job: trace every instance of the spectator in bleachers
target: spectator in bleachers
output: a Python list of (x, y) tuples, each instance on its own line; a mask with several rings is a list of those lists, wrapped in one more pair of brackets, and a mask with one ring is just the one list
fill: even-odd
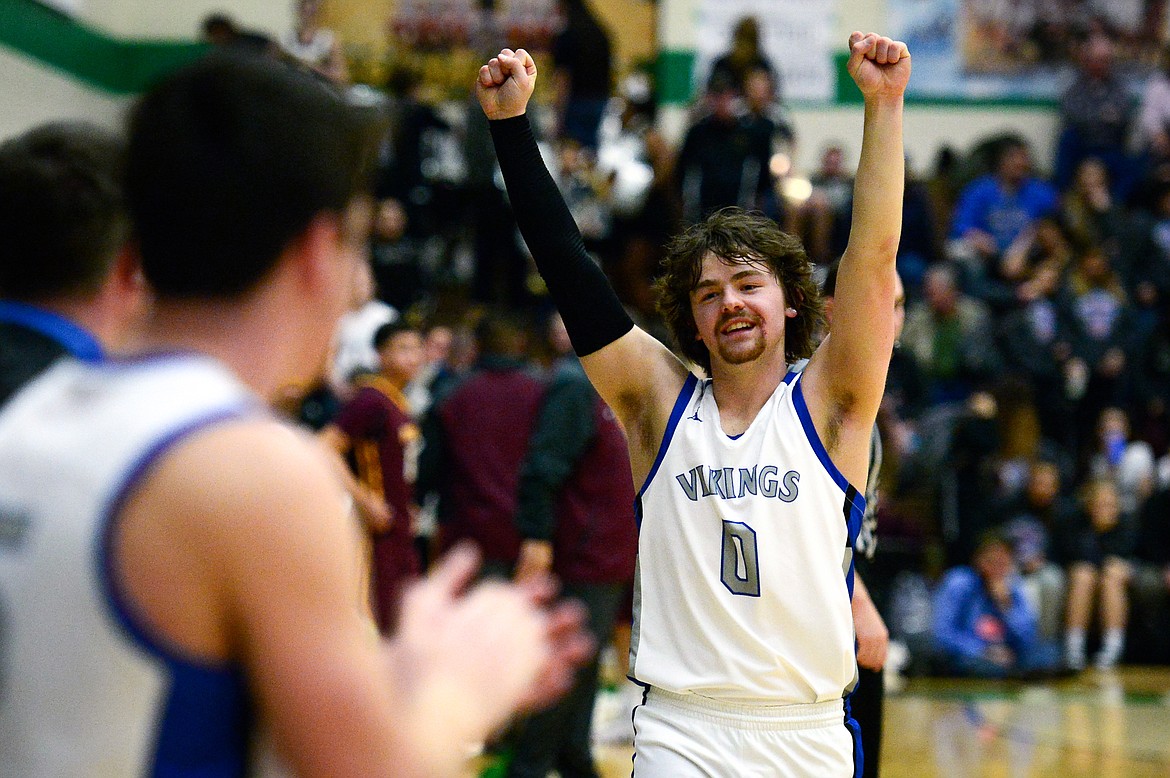
[(1063, 281), (1066, 270), (1072, 262), (1073, 250), (1069, 235), (1059, 218), (1055, 214), (1038, 218), (1018, 235), (996, 261), (989, 262), (982, 273), (972, 274), (969, 278), (972, 294), (983, 300), (998, 313), (1009, 313), (1049, 293), (1049, 287)]
[(379, 198), (394, 198), (402, 204), (407, 218), (406, 228), (409, 235), (420, 240), (435, 235), (444, 224), (440, 216), (439, 188), (435, 181), (442, 138), (451, 132), (451, 126), (423, 96), (425, 86), (420, 71), (404, 65), (393, 71), (386, 84), (388, 121), (388, 130), (376, 184), (376, 193)]
[(1025, 284), (1027, 293), (1019, 306), (1007, 313), (998, 324), (998, 339), (1008, 373), (1025, 381), (1041, 401), (1036, 405), (1043, 436), (1062, 444), (1069, 451), (1075, 450), (1076, 441), (1075, 402), (1080, 396), (1072, 396), (1069, 390), (1070, 361), (1073, 357), (1074, 324), (1069, 293), (1061, 281), (1058, 258), (1050, 258), (1038, 264)]
[(1145, 659), (1164, 662), (1170, 661), (1170, 486), (1165, 486), (1146, 500), (1141, 516), (1133, 582), (1133, 615), (1131, 620), (1141, 631), (1141, 637), (1152, 643), (1147, 649)]
[(937, 225), (935, 206), (927, 185), (914, 174), (912, 167), (907, 160), (903, 204), (903, 230), (899, 244), (897, 258), (897, 269), (911, 295), (916, 296), (920, 289), (926, 268), (938, 262), (943, 256), (942, 234)]
[(727, 74), (716, 72), (708, 83), (705, 99), (709, 112), (692, 125), (686, 133), (676, 163), (677, 186), (682, 199), (685, 221), (696, 222), (719, 208), (738, 205), (748, 210), (760, 210), (773, 216), (778, 215), (770, 165), (770, 140), (754, 130), (748, 121), (737, 112), (738, 93), (736, 84)]
[(1107, 478), (1113, 481), (1117, 489), (1122, 512), (1128, 516), (1135, 517), (1156, 486), (1155, 459), (1150, 445), (1144, 441), (1133, 439), (1129, 417), (1123, 408), (1107, 407), (1101, 411), (1096, 427), (1095, 446), (1088, 463), (1088, 473), (1090, 478)]
[(1116, 485), (1110, 478), (1095, 478), (1085, 484), (1080, 493), (1080, 509), (1055, 534), (1059, 556), (1066, 566), (1068, 582), (1065, 646), (1065, 661), (1071, 669), (1080, 670), (1086, 666), (1086, 634), (1095, 613), (1102, 630), (1100, 648), (1093, 661), (1099, 669), (1111, 669), (1123, 656), (1129, 605), (1128, 586), (1137, 537), (1134, 517), (1123, 513)]
[(1087, 157), (1077, 165), (1074, 176), (1067, 189), (1063, 192), (1060, 212), (1069, 237), (1077, 246), (1101, 245), (1111, 252), (1117, 251), (1119, 243), (1127, 228), (1127, 217), (1119, 201), (1113, 194), (1110, 187), (1109, 172), (1104, 163), (1097, 157)]
[(295, 26), (281, 38), (281, 45), (287, 53), (330, 81), (342, 83), (347, 79), (346, 64), (340, 43), (334, 31), (322, 26), (318, 17), (321, 6), (320, 0), (295, 0)]
[(994, 342), (991, 318), (985, 304), (961, 291), (955, 267), (950, 263), (933, 265), (925, 272), (922, 299), (910, 305), (901, 341), (917, 362), (926, 380), (928, 401), (934, 403), (964, 400), (979, 383), (997, 376), (1002, 366), (1002, 361)]
[(999, 489), (998, 456), (1002, 443), (1000, 432), (999, 403), (991, 391), (980, 390), (972, 393), (964, 403), (945, 403), (961, 408), (951, 423), (950, 433), (943, 446), (940, 479), (945, 485), (936, 496), (939, 521), (948, 564), (957, 565), (971, 558), (983, 533), (1001, 522), (994, 512), (994, 503)]
[(1135, 354), (1132, 361), (1135, 384), (1135, 413), (1133, 425), (1138, 436), (1149, 442), (1158, 456), (1165, 456), (1170, 445), (1170, 363), (1170, 298), (1163, 298), (1158, 318), (1150, 333)]
[(413, 305), (423, 300), (429, 290), (423, 269), (424, 241), (408, 234), (408, 218), (402, 202), (391, 196), (378, 201), (371, 232), (370, 257), (375, 284), (377, 299), (400, 311), (406, 311)]
[[(1072, 478), (1075, 472), (1075, 460), (1056, 442), (1045, 437), (1041, 429), (1037, 398), (1031, 385), (1017, 376), (1006, 375), (995, 384), (1000, 445), (995, 453), (993, 465), (996, 475), (994, 499), (1009, 499), (1021, 492), (1027, 483), (1031, 464), (1036, 459), (1056, 462), (1065, 478)], [(997, 521), (1004, 521), (1000, 515)]]
[(1045, 640), (1059, 640), (1065, 624), (1065, 597), (1066, 583), (1064, 569), (1050, 560), (1051, 537), (1056, 528), (1065, 526), (1076, 509), (1076, 502), (1064, 492), (1060, 465), (1053, 461), (1035, 458), (1030, 464), (1025, 485), (1019, 494), (1004, 501), (995, 511), (1004, 521), (1004, 532), (1012, 543), (1026, 593), (1037, 616), (1039, 633)]
[(951, 223), (952, 250), (966, 261), (971, 270), (978, 272), (994, 263), (1019, 235), (1039, 218), (1055, 212), (1059, 205), (1059, 193), (1055, 187), (1034, 175), (1031, 151), (1026, 142), (1019, 138), (1009, 137), (1002, 140), (993, 153), (992, 172), (978, 177), (961, 190)]
[(775, 73), (764, 66), (754, 66), (747, 72), (744, 82), (744, 102), (749, 120), (759, 125), (759, 131), (770, 139), (772, 153), (789, 153), (795, 141), (794, 129), (781, 101)]
[(1148, 309), (1155, 308), (1164, 300), (1170, 297), (1170, 183), (1163, 183), (1151, 187), (1149, 208), (1135, 209), (1129, 220), (1130, 228), (1127, 232), (1129, 239), (1122, 244), (1118, 268), (1126, 288), (1138, 304)]
[(808, 199), (793, 215), (790, 228), (804, 239), (810, 258), (817, 263), (827, 263), (840, 254), (846, 245), (854, 178), (844, 164), (844, 149), (838, 143), (831, 143), (823, 149), (817, 170), (810, 176), (812, 191)]
[(924, 183), (931, 204), (935, 222), (939, 228), (941, 239), (950, 235), (952, 219), (961, 189), (960, 162), (959, 154), (949, 145), (943, 145), (937, 150), (929, 176), (925, 177)]
[(1124, 199), (1135, 181), (1136, 167), (1127, 150), (1130, 132), (1137, 117), (1136, 102), (1115, 70), (1114, 42), (1102, 32), (1096, 32), (1079, 44), (1076, 51), (1078, 70), (1077, 75), (1062, 96), (1060, 107), (1061, 126), (1054, 168), (1054, 182), (1063, 189), (1070, 186), (1079, 163), (1089, 157), (1099, 157), (1109, 171), (1113, 193)]
[(607, 102), (612, 94), (613, 84), (612, 47), (609, 34), (590, 9), (588, 0), (558, 0), (565, 26), (553, 39), (552, 52), (555, 69), (556, 102), (560, 120), (560, 134), (575, 141), (582, 147), (594, 150), (598, 148), (598, 130)]
[(776, 70), (765, 53), (760, 38), (760, 22), (755, 16), (746, 16), (739, 19), (732, 30), (732, 39), (730, 49), (724, 54), (715, 59), (712, 65), (709, 80), (717, 75), (728, 78), (738, 93), (743, 94), (747, 93), (749, 75), (753, 70), (762, 69), (770, 75), (777, 92), (781, 92)]
[(1074, 331), (1073, 349), (1075, 357), (1087, 367), (1088, 379), (1084, 396), (1077, 411), (1086, 431), (1105, 407), (1112, 405), (1127, 405), (1132, 395), (1132, 371), (1127, 370), (1128, 355), (1138, 349), (1145, 333), (1141, 332), (1119, 274), (1114, 270), (1110, 257), (1098, 246), (1090, 246), (1081, 253), (1069, 275)]
[(1149, 77), (1142, 90), (1138, 128), (1140, 144), (1153, 165), (1170, 160), (1170, 45), (1165, 45), (1160, 53), (1158, 70)]
[(612, 176), (598, 168), (593, 150), (584, 147), (572, 137), (562, 137), (557, 144), (557, 164), (550, 166), (558, 187), (580, 230), (587, 250), (601, 257), (604, 264), (608, 266), (612, 253), (612, 240), (613, 219), (611, 195)]
[(615, 288), (623, 301), (645, 317), (657, 317), (652, 282), (657, 274), (667, 241), (680, 230), (682, 222), (682, 200), (673, 180), (674, 155), (663, 134), (651, 129), (645, 135), (645, 155), (653, 173), (644, 201), (637, 210), (618, 219), (615, 224), (619, 235), (619, 256), (617, 269), (613, 277)]
[(936, 589), (933, 600), (933, 634), (942, 669), (947, 673), (988, 678), (1016, 677), (1056, 670), (1060, 656), (1055, 647), (1043, 641), (1037, 629), (1037, 617), (1016, 571), (1010, 543), (1005, 536), (997, 532), (989, 532), (982, 535), (971, 558), (971, 566), (958, 566), (946, 572)]

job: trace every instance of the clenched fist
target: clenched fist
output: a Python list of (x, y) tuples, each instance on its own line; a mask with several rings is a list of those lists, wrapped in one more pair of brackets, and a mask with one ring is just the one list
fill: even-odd
[(506, 48), (480, 68), (476, 83), (476, 93), (483, 110), (489, 120), (505, 119), (523, 114), (534, 89), (537, 70), (534, 60), (528, 52), (523, 49), (512, 50)]

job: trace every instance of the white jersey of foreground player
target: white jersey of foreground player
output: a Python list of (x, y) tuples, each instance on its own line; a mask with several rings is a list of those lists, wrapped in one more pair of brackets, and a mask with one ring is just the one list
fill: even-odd
[(115, 583), (108, 548), (116, 525), (110, 520), (156, 460), (188, 435), (241, 416), (267, 413), (251, 393), (212, 360), (193, 356), (170, 356), (101, 364), (61, 363), (19, 395), (0, 417), (0, 755), (0, 776), (44, 776), (147, 775), (185, 766), (208, 776), (237, 774), (248, 745), (248, 695), (239, 666), (192, 661), (160, 642), (131, 610)]

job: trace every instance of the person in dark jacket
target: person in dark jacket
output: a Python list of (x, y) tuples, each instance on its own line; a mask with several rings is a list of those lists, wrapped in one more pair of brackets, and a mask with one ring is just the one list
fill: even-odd
[(1154, 492), (1145, 503), (1141, 512), (1135, 569), (1132, 587), (1133, 605), (1132, 620), (1147, 645), (1145, 659), (1156, 662), (1165, 662), (1170, 655), (1170, 487)]
[(739, 206), (749, 210), (761, 210), (774, 217), (777, 213), (772, 174), (770, 169), (771, 139), (738, 114), (736, 108), (738, 94), (736, 85), (727, 76), (715, 73), (707, 87), (707, 100), (711, 111), (688, 129), (678, 156), (676, 167), (677, 186), (683, 202), (684, 218), (688, 223), (697, 222), (716, 210), (729, 206)]
[(551, 43), (556, 73), (557, 104), (561, 112), (561, 127), (563, 135), (576, 141), (583, 147), (596, 150), (598, 143), (598, 131), (605, 108), (612, 91), (612, 46), (609, 34), (590, 9), (587, 0), (560, 0), (559, 6), (564, 18), (564, 26)]
[(0, 405), (59, 358), (67, 355), (85, 360), (100, 360), (106, 349), (121, 344), (143, 308), (146, 295), (137, 259), (126, 247), (130, 228), (122, 190), (123, 140), (96, 126), (78, 122), (59, 122), (36, 127), (0, 145), (0, 226), (8, 259), (0, 263)]
[[(599, 646), (607, 642), (633, 576), (637, 544), (633, 486), (625, 436), (613, 412), (594, 390), (571, 346), (559, 315), (551, 317), (548, 337), (557, 357), (520, 473), (516, 524), (522, 540), (516, 574), (518, 581), (552, 572), (562, 582), (562, 593), (583, 603), (589, 614), (589, 629)], [(598, 657), (578, 672), (575, 688), (556, 705), (530, 718), (520, 730), (508, 774), (517, 778), (543, 778), (554, 768), (565, 778), (597, 777), (591, 753), (591, 730), (599, 664)]]

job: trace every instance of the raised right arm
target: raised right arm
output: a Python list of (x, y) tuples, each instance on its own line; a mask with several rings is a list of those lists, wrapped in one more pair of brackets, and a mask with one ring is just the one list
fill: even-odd
[(649, 470), (673, 403), (688, 373), (684, 365), (662, 344), (632, 323), (602, 271), (585, 250), (581, 234), (540, 155), (525, 113), (536, 75), (535, 65), (527, 52), (504, 50), (481, 69), (475, 89), (489, 121), (493, 140), (518, 225), (564, 321), (573, 346), (595, 388), (617, 414), (631, 436), (631, 457), (636, 481)]

